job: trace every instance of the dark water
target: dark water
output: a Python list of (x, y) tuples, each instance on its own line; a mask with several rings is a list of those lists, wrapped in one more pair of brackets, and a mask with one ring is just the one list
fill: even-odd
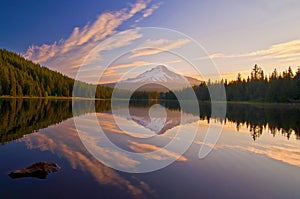
[[(82, 109), (72, 113), (72, 100), (40, 100), (36, 99), (10, 100), (0, 99), (0, 137), (2, 145), (0, 147), (0, 194), (2, 198), (142, 198), (300, 198), (300, 106), (270, 105), (227, 105), (227, 119), (221, 119), (216, 115), (211, 116), (210, 104), (200, 104), (200, 116), (195, 113), (193, 107), (183, 110), (184, 119), (180, 117), (182, 114), (176, 103), (167, 102), (161, 103), (166, 109), (167, 118), (163, 122), (168, 125), (161, 126), (160, 118), (150, 119), (148, 114), (153, 104), (148, 102), (132, 103), (129, 109), (131, 118), (125, 117), (121, 114), (113, 115), (110, 109), (111, 105), (109, 101), (96, 101), (94, 110), (88, 109), (88, 102), (80, 101)], [(122, 148), (139, 152), (143, 150), (160, 146), (164, 139), (172, 139), (176, 130), (181, 128), (188, 133), (192, 125), (199, 124), (199, 129), (191, 147), (176, 161), (163, 169), (149, 173), (135, 174), (118, 171), (106, 166), (97, 160), (83, 144), (75, 127), (74, 117), (86, 121), (86, 129), (91, 128), (94, 121), (90, 119), (92, 115), (96, 116), (99, 123), (108, 136), (112, 140)], [(32, 177), (13, 179), (8, 176), (11, 171), (26, 167), (33, 163), (42, 161), (55, 162), (61, 167), (60, 171), (48, 174), (45, 180)], [(203, 159), (198, 159), (198, 153), (207, 130), (210, 124), (223, 125), (222, 133), (218, 142), (211, 153)], [(151, 143), (145, 144), (130, 140), (115, 124), (114, 117), (125, 124), (134, 133), (145, 135), (150, 132), (156, 132), (158, 138)], [(172, 157), (173, 152), (166, 152), (157, 157), (147, 157), (162, 160)], [(135, 166), (133, 161), (127, 161), (124, 167)]]

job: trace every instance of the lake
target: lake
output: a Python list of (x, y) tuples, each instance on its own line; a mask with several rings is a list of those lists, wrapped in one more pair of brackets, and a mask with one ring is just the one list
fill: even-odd
[[(227, 104), (227, 114), (225, 120), (211, 115), (210, 104), (200, 103), (200, 115), (195, 114), (193, 107), (182, 111), (175, 102), (152, 102), (144, 101), (131, 103), (129, 109), (129, 116), (122, 112), (122, 105), (116, 114), (112, 112), (110, 101), (96, 101), (93, 109), (89, 108), (89, 101), (79, 101), (81, 110), (72, 111), (72, 100), (10, 99), (0, 99), (0, 137), (1, 141), (0, 152), (0, 194), (2, 198), (252, 198), (300, 198), (300, 109), (298, 105)], [(141, 163), (136, 160), (108, 149), (97, 142), (93, 142), (95, 138), (87, 133), (96, 123), (101, 126), (107, 137), (115, 144), (124, 150), (139, 153), (154, 151), (170, 142), (174, 137), (179, 129), (188, 135), (196, 124), (197, 128), (196, 137), (192, 140), (178, 139), (178, 147), (184, 141), (191, 141), (191, 145), (183, 155), (175, 161), (162, 169), (145, 173), (130, 173), (116, 170), (107, 166), (98, 159), (95, 154), (107, 159), (117, 161), (124, 170), (137, 168)], [(34, 163), (42, 161), (56, 163), (62, 168), (58, 171), (47, 175), (45, 179), (30, 177), (12, 179), (8, 174), (12, 171), (24, 168)], [(211, 152), (204, 159), (199, 159), (198, 155), (206, 133), (211, 124), (222, 128), (222, 132), (218, 141)], [(152, 161), (163, 162), (178, 156), (174, 151), (163, 150), (158, 153), (144, 157), (144, 161)], [(115, 121), (118, 121), (127, 132), (119, 128)], [(86, 143), (96, 143), (93, 147), (87, 147)], [(81, 132), (76, 129), (80, 123)], [(77, 124), (73, 121), (85, 121)]]

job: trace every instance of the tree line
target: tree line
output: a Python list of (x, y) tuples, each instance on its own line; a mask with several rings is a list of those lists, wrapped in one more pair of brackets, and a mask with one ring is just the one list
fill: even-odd
[(227, 96), (227, 100), (232, 101), (252, 101), (275, 102), (300, 102), (300, 67), (295, 75), (290, 66), (289, 68), (281, 73), (280, 73), (275, 69), (269, 76), (265, 76), (262, 68), (255, 65), (252, 70), (250, 77), (248, 75), (247, 79), (242, 79), (239, 73), (236, 80), (231, 82), (227, 84), (225, 83), (226, 92)]
[[(242, 101), (265, 102), (277, 103), (292, 102), (300, 102), (300, 67), (295, 74), (290, 67), (286, 70), (280, 73), (275, 69), (269, 76), (265, 75), (263, 69), (255, 64), (252, 70), (251, 75), (246, 78), (242, 78), (239, 72), (236, 79), (229, 82), (226, 80), (222, 80), (219, 82), (212, 82), (210, 81), (201, 83), (199, 86), (194, 86), (193, 89), (196, 95), (198, 100), (203, 101), (210, 101), (210, 95), (209, 88), (224, 86), (226, 93), (226, 97), (228, 101)], [(163, 99), (177, 100), (177, 96), (184, 96), (189, 90), (189, 88), (178, 91), (168, 92), (164, 95)]]
[[(26, 96), (45, 97), (52, 96), (67, 97), (71, 97), (73, 92), (73, 86), (75, 80), (60, 73), (49, 69), (45, 67), (26, 59), (20, 55), (6, 50), (4, 49), (0, 49), (0, 96), (8, 96), (21, 97)], [(78, 82), (78, 88), (80, 92), (75, 92), (78, 93), (78, 97), (87, 97), (106, 98), (110, 98), (113, 89), (99, 85), (88, 84), (84, 82)]]

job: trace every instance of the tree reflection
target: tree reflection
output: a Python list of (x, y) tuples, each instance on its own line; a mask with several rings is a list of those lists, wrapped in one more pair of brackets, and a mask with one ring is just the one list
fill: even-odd
[[(226, 120), (230, 122), (236, 123), (236, 128), (238, 132), (242, 126), (246, 125), (249, 130), (252, 137), (255, 140), (261, 136), (264, 129), (269, 130), (272, 135), (281, 134), (289, 139), (294, 132), (297, 139), (300, 139), (300, 108), (298, 104), (266, 104), (262, 105), (254, 104), (227, 104), (227, 111)], [(199, 103), (200, 111), (200, 116), (201, 120), (205, 120), (209, 123), (212, 118), (217, 119), (221, 119), (221, 117), (217, 115), (211, 115), (211, 103)], [(166, 101), (164, 104), (167, 108), (174, 109), (180, 109), (178, 102)], [(193, 111), (193, 107), (192, 107), (182, 111), (197, 114)], [(225, 122), (221, 120), (220, 123)], [(218, 105), (215, 106), (218, 108)]]
[(72, 113), (71, 106), (72, 101), (68, 100), (50, 100), (28, 99), (9, 99), (11, 100), (0, 99), (0, 112), (1, 116), (0, 131), (0, 139), (2, 144), (19, 138), (26, 134), (31, 133), (39, 129), (44, 128), (50, 125), (58, 123), (68, 118), (72, 117)]
[(261, 136), (263, 132), (263, 126), (261, 125), (250, 124), (250, 125), (249, 129), (252, 136), (253, 140), (255, 140)]
[[(2, 144), (22, 137), (27, 134), (32, 133), (38, 130), (61, 122), (71, 117), (87, 113), (95, 112), (111, 112), (111, 104), (110, 100), (96, 100), (95, 102), (87, 100), (80, 100), (73, 102), (78, 104), (79, 109), (72, 112), (72, 100), (29, 99), (0, 99), (0, 116), (1, 120), (0, 127), (0, 139)], [(208, 122), (215, 121), (222, 123), (227, 121), (235, 123), (238, 132), (244, 124), (248, 128), (253, 139), (256, 140), (261, 136), (264, 130), (268, 130), (274, 137), (278, 134), (283, 134), (288, 140), (294, 133), (297, 139), (300, 139), (300, 110), (299, 105), (264, 105), (242, 104), (228, 104), (226, 120), (217, 115), (211, 115), (211, 107), (210, 103), (200, 103), (200, 119)], [(171, 110), (180, 110), (180, 104), (176, 101), (138, 101), (130, 100), (130, 107), (149, 107), (154, 104), (159, 103), (167, 108)], [(196, 115), (194, 107), (190, 106), (186, 106), (184, 112)]]
[(283, 135), (289, 139), (294, 132), (298, 140), (300, 137), (300, 109), (295, 105), (264, 105), (242, 104), (229, 104), (227, 107), (227, 116), (228, 120), (237, 124), (237, 131), (242, 125), (246, 124), (249, 129), (255, 141), (262, 133), (263, 129), (267, 129), (274, 136), (279, 133)]
[[(72, 100), (29, 99), (24, 99), (0, 99), (0, 116), (1, 120), (0, 127), (0, 140), (2, 144), (11, 141), (15, 140), (22, 137), (27, 134), (32, 133), (36, 131), (61, 122), (65, 120), (74, 116), (72, 110)], [(94, 111), (96, 109), (97, 112), (104, 112), (110, 110), (110, 101), (96, 101), (94, 109), (92, 110), (89, 109), (90, 105), (90, 101), (81, 100), (76, 103), (80, 103), (80, 109), (75, 114), (75, 116)]]

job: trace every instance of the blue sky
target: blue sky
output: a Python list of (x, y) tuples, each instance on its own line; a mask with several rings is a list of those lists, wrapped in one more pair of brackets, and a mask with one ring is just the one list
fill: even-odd
[[(199, 42), (207, 51), (209, 56), (218, 67), (222, 77), (230, 79), (235, 77), (239, 70), (244, 76), (248, 75), (252, 66), (257, 63), (262, 66), (267, 74), (275, 68), (282, 70), (291, 65), (295, 70), (300, 64), (300, 28), (299, 24), (300, 18), (300, 2), (296, 0), (276, 0), (272, 1), (264, 0), (243, 1), (233, 0), (214, 0), (208, 1), (191, 0), (181, 1), (167, 0), (161, 1), (157, 0), (117, 1), (85, 0), (63, 1), (53, 0), (35, 1), (7, 0), (1, 2), (0, 13), (1, 26), (0, 35), (0, 48), (4, 48), (21, 53), (28, 58), (73, 77), (90, 51), (99, 44), (114, 34), (140, 27), (159, 27), (172, 29), (183, 33)], [(142, 60), (161, 62), (160, 58), (152, 55), (151, 59), (137, 60), (131, 60), (139, 65)], [(164, 39), (159, 47), (170, 46), (170, 42), (178, 43), (178, 41)], [(183, 70), (186, 66), (170, 61), (172, 67)], [(203, 55), (199, 54), (190, 59), (202, 59)], [(175, 45), (174, 49), (185, 48), (185, 46)], [(108, 49), (101, 49), (101, 54)], [(192, 48), (188, 50), (193, 55)], [(137, 42), (137, 39), (129, 42)], [(119, 50), (115, 47), (114, 52)]]

